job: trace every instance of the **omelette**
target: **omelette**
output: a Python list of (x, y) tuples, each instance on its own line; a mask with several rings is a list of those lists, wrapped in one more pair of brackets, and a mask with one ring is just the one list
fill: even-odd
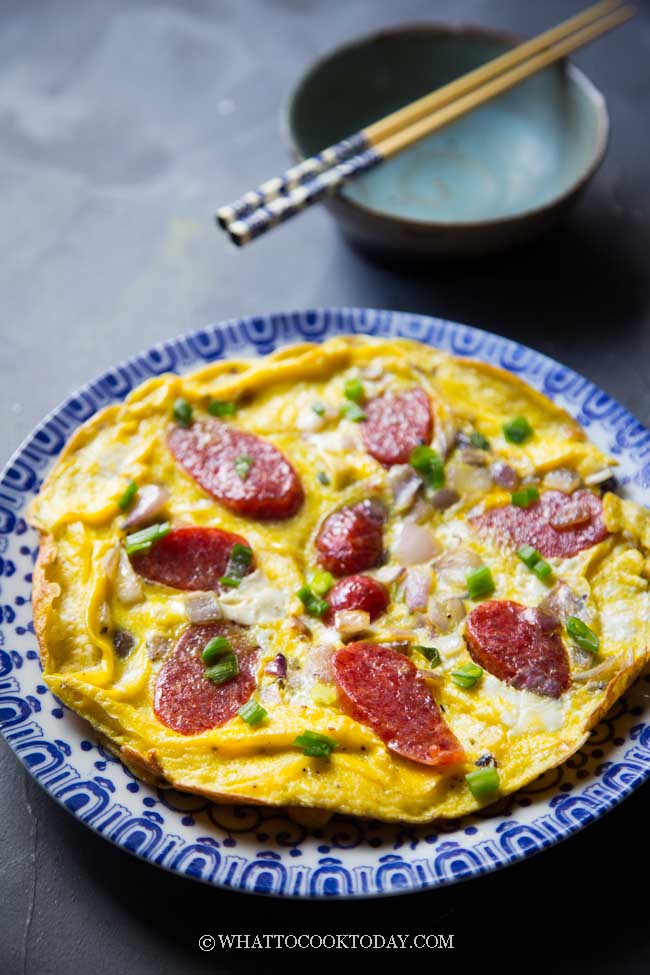
[(518, 789), (577, 752), (596, 723), (641, 671), (649, 655), (650, 516), (644, 508), (617, 495), (611, 462), (564, 410), (512, 375), (485, 363), (455, 357), (410, 340), (337, 337), (320, 345), (298, 344), (263, 358), (220, 361), (191, 374), (154, 377), (86, 422), (71, 438), (30, 509), (41, 539), (33, 586), (33, 611), (45, 681), (54, 694), (89, 723), (126, 766), (147, 781), (228, 802), (266, 804), (417, 823), (467, 814)]

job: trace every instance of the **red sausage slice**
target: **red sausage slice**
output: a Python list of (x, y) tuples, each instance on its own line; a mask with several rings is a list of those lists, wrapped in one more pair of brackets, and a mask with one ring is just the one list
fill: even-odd
[(304, 492), (296, 471), (280, 451), (267, 440), (212, 419), (195, 420), (188, 429), (178, 425), (169, 433), (168, 444), (176, 460), (198, 484), (225, 506), (239, 514), (260, 520), (285, 519), (295, 514), (304, 502)]
[(332, 513), (323, 523), (316, 541), (316, 547), (320, 564), (329, 571), (337, 575), (357, 573), (376, 566), (381, 560), (383, 552), (383, 523), (385, 519), (385, 508), (378, 502), (367, 499), (354, 505), (343, 507)]
[(487, 510), (473, 520), (477, 527), (516, 547), (526, 543), (531, 545), (546, 557), (570, 557), (606, 538), (608, 533), (602, 519), (602, 501), (597, 495), (587, 490), (579, 490), (568, 496), (558, 491), (543, 492), (539, 500), (524, 508), (509, 504)]
[(394, 649), (369, 643), (355, 643), (337, 651), (333, 661), (334, 675), (343, 709), (354, 719), (372, 728), (392, 751), (415, 762), (433, 766), (450, 765), (464, 760), (464, 751), (455, 736), (446, 725), (424, 680), (419, 677), (417, 669), (412, 661)]
[[(248, 547), (248, 542), (242, 536), (215, 528), (196, 527), (174, 529), (166, 536), (153, 544), (149, 550), (131, 556), (131, 561), (136, 572), (147, 580), (183, 590), (215, 590), (221, 588), (219, 580), (225, 574), (233, 546), (239, 544)], [(247, 572), (252, 571), (252, 563)]]
[(354, 575), (340, 580), (330, 591), (327, 597), (330, 607), (325, 619), (326, 624), (333, 622), (335, 612), (341, 610), (359, 610), (369, 612), (371, 622), (385, 611), (389, 602), (389, 595), (386, 586), (371, 577), (360, 575)]
[(570, 687), (571, 681), (568, 657), (559, 635), (557, 622), (537, 609), (527, 607), (513, 601), (492, 600), (480, 604), (472, 611), (467, 620), (466, 634), (471, 655), (477, 664), (501, 680), (521, 690), (527, 690), (542, 696), (557, 698)]
[(383, 395), (368, 402), (365, 408), (366, 419), (362, 424), (362, 433), (367, 451), (384, 466), (407, 463), (413, 448), (419, 445), (429, 443), (432, 437), (433, 423), (429, 397), (422, 388), (416, 387), (399, 393)]
[[(258, 648), (250, 642), (245, 629), (226, 621), (193, 626), (185, 630), (171, 655), (164, 664), (157, 678), (154, 699), (154, 711), (159, 720), (168, 727), (184, 735), (193, 735), (224, 724), (231, 719), (250, 697), (256, 686), (255, 673), (258, 654)], [(229, 640), (238, 660), (240, 674), (232, 680), (219, 686), (205, 678), (205, 666), (201, 659), (201, 654), (207, 643), (215, 636), (224, 636)]]

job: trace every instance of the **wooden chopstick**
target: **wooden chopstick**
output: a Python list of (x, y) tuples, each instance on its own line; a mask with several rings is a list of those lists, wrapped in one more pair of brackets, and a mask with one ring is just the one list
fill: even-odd
[[(339, 143), (306, 160), (274, 180), (269, 181), (218, 213), (218, 219), (234, 243), (241, 246), (337, 189), (342, 183), (360, 174), (490, 100), (578, 48), (629, 19), (636, 11), (629, 5), (607, 0), (464, 76)], [(424, 103), (440, 107), (424, 115), (422, 107)], [(366, 133), (374, 128), (375, 141), (371, 142)], [(527, 49), (528, 53), (522, 62), (521, 48)], [(575, 31), (576, 19), (585, 26)], [(384, 122), (383, 137), (376, 135)], [(410, 123), (399, 126), (409, 117)], [(500, 62), (502, 67), (495, 69), (494, 65)], [(450, 101), (449, 88), (453, 91)]]
[(281, 176), (267, 181), (230, 204), (219, 208), (216, 221), (226, 230), (229, 224), (323, 172), (339, 164), (438, 109), (533, 55), (541, 51), (577, 30), (621, 6), (624, 0), (602, 0), (584, 11), (455, 80), (403, 107), (324, 150), (316, 156), (307, 158), (289, 169)]

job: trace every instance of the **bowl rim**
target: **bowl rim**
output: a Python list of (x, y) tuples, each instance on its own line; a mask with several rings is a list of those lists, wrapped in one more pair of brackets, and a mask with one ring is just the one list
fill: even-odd
[[(567, 78), (581, 89), (595, 110), (596, 116), (595, 144), (591, 160), (583, 171), (561, 192), (542, 204), (502, 216), (473, 220), (427, 220), (396, 215), (364, 204), (338, 193), (326, 198), (326, 204), (331, 205), (342, 215), (346, 209), (379, 226), (398, 226), (405, 230), (422, 231), (440, 229), (451, 230), (478, 229), (522, 222), (551, 211), (570, 199), (586, 186), (601, 165), (608, 147), (610, 134), (610, 120), (604, 95), (582, 70), (570, 62), (566, 57), (555, 63), (564, 68)], [(297, 143), (291, 120), (295, 100), (305, 84), (324, 64), (346, 52), (389, 37), (428, 34), (436, 36), (474, 36), (506, 41), (513, 47), (523, 39), (514, 32), (470, 23), (460, 24), (414, 22), (381, 29), (360, 35), (329, 50), (316, 59), (302, 72), (284, 100), (281, 116), (281, 131), (295, 162), (305, 158)]]

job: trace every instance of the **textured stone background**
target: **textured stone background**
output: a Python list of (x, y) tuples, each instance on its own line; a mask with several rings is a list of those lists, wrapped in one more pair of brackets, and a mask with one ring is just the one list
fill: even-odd
[[(565, 227), (526, 251), (491, 262), (417, 270), (377, 266), (346, 247), (326, 213), (317, 209), (240, 253), (213, 229), (213, 208), (285, 167), (288, 158), (280, 129), (281, 110), (290, 87), (312, 59), (350, 36), (399, 22), (433, 20), (480, 23), (532, 34), (580, 9), (582, 2), (551, 0), (537, 4), (506, 0), (200, 0), (4, 0), (0, 5), (0, 179), (3, 215), (0, 225), (0, 409), (0, 457), (6, 458), (39, 419), (73, 389), (112, 363), (163, 338), (221, 318), (259, 311), (326, 304), (369, 305), (433, 313), (513, 336), (566, 362), (613, 393), (643, 421), (649, 423), (650, 226), (647, 184), (650, 69), (650, 3), (640, 0), (636, 21), (575, 57), (607, 97), (613, 124), (609, 154), (592, 187)], [(280, 965), (280, 957), (242, 952), (202, 955), (195, 944), (200, 934), (216, 930), (452, 932), (458, 949), (410, 960), (447, 969), (477, 951), (506, 968), (538, 958), (555, 971), (647, 972), (650, 958), (645, 902), (634, 883), (644, 880), (649, 787), (565, 845), (503, 873), (443, 891), (366, 904), (275, 903), (211, 890), (162, 873), (111, 847), (64, 813), (29, 779), (2, 741), (0, 748), (0, 969), (8, 975), (227, 972)], [(290, 960), (305, 965), (300, 950)]]

